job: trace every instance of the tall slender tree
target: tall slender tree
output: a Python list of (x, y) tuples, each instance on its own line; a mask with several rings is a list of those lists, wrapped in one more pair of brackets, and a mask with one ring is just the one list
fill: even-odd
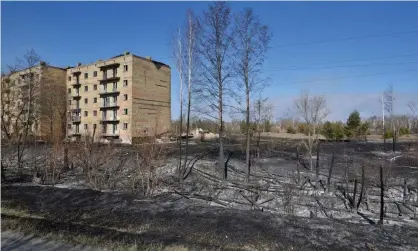
[(184, 66), (183, 41), (183, 37), (179, 28), (174, 38), (173, 45), (173, 57), (175, 61), (176, 66), (179, 77), (180, 83), (180, 93), (179, 97), (180, 101), (180, 135), (176, 135), (177, 138), (178, 136), (179, 144), (179, 149), (180, 153), (179, 155), (178, 174), (178, 178), (181, 185), (182, 179), (182, 144), (183, 122), (183, 92)]
[[(228, 98), (231, 94), (230, 85), (230, 81), (232, 70), (231, 61), (232, 37), (231, 12), (227, 2), (215, 2), (209, 5), (209, 9), (203, 13), (203, 17), (199, 21), (201, 30), (198, 41), (199, 47), (199, 57), (201, 61), (201, 75), (203, 79), (198, 88), (198, 92), (202, 107), (198, 109), (201, 113), (213, 118), (217, 119), (218, 123), (219, 143), (219, 166), (220, 170), (224, 170), (224, 144), (223, 140), (224, 134), (224, 115), (227, 104)], [(224, 172), (224, 179), (226, 179), (226, 175)]]
[(234, 47), (234, 60), (235, 58), (234, 69), (239, 81), (238, 86), (243, 90), (245, 99), (245, 108), (242, 109), (245, 115), (246, 157), (246, 181), (248, 182), (250, 174), (250, 148), (251, 144), (250, 131), (250, 108), (253, 95), (259, 92), (264, 88), (266, 81), (260, 78), (263, 64), (266, 57), (266, 53), (271, 36), (266, 25), (262, 25), (258, 17), (253, 13), (252, 9), (247, 8), (235, 16), (234, 25), (235, 32)]

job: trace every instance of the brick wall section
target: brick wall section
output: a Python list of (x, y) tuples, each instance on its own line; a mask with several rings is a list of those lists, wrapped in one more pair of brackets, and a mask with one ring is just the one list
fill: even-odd
[(171, 115), (171, 69), (167, 66), (145, 59), (134, 57), (133, 64), (133, 132), (133, 137), (139, 137), (144, 134), (149, 136), (155, 133), (160, 134), (168, 131), (170, 127)]

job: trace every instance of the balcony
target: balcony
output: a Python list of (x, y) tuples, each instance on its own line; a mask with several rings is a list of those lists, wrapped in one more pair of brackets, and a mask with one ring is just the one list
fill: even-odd
[(72, 73), (75, 77), (76, 76), (81, 75), (81, 71), (76, 71)]
[(71, 136), (78, 137), (76, 136), (80, 137), (81, 135), (81, 133), (79, 132), (69, 132), (68, 135)]
[(102, 132), (102, 137), (105, 138), (119, 138), (119, 133), (117, 132)]
[(78, 80), (77, 82), (73, 83), (72, 84), (73, 87), (78, 88), (82, 85), (81, 84)]
[(77, 123), (81, 123), (81, 116), (74, 115), (71, 117), (72, 123), (76, 124)]
[(79, 108), (73, 108), (70, 110), (74, 113), (80, 114), (81, 113), (81, 109)]
[(72, 93), (72, 98), (76, 100), (81, 98), (80, 93), (74, 93), (73, 95)]
[(119, 109), (119, 104), (118, 106), (117, 102), (111, 102), (109, 103), (104, 103), (104, 104), (102, 103), (100, 107), (100, 110), (113, 109)]
[(105, 65), (98, 67), (101, 69), (99, 70), (104, 70), (112, 68), (118, 68), (120, 65), (120, 63), (114, 63)]
[(119, 117), (112, 117), (108, 118), (101, 118), (103, 119), (99, 121), (103, 124), (106, 123), (111, 123), (109, 124), (114, 123), (119, 123), (120, 120)]
[(120, 77), (116, 76), (106, 77), (108, 76), (104, 76), (102, 77), (104, 78), (100, 79), (99, 80), (101, 84), (103, 83), (112, 82), (119, 81), (120, 79)]
[(118, 89), (114, 88), (115, 89), (107, 90), (100, 90), (99, 94), (100, 96), (104, 96), (119, 95), (120, 93), (120, 91)]

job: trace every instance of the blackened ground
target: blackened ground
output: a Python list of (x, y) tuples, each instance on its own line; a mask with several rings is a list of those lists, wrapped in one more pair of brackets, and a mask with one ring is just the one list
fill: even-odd
[[(126, 194), (107, 193), (90, 190), (63, 189), (48, 187), (2, 185), (2, 210), (21, 212), (38, 218), (33, 220), (37, 231), (65, 231), (69, 234), (76, 232), (91, 236), (131, 243), (159, 243), (165, 245), (176, 243), (186, 246), (191, 250), (343, 250), (418, 250), (418, 229), (405, 226), (401, 227), (353, 224), (331, 219), (315, 219), (276, 215), (264, 212), (250, 211), (212, 207), (172, 194), (166, 194), (151, 200)], [(2, 215), (3, 219), (10, 216)]]

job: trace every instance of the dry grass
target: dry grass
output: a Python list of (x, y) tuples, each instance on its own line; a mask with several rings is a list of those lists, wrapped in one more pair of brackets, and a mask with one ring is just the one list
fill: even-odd
[(150, 243), (146, 244), (142, 243), (137, 243), (131, 244), (115, 241), (110, 241), (105, 235), (101, 236), (90, 236), (88, 233), (82, 234), (66, 229), (62, 229), (58, 230), (54, 229), (40, 228), (40, 224), (33, 219), (40, 220), (44, 217), (28, 214), (28, 212), (7, 208), (2, 208), (2, 231), (11, 230), (21, 232), (25, 234), (32, 235), (42, 238), (46, 238), (54, 241), (65, 242), (75, 245), (81, 244), (97, 248), (103, 248), (104, 250), (127, 251), (149, 251), (153, 250), (160, 251), (188, 251), (188, 248), (177, 244), (164, 245), (156, 243)]

